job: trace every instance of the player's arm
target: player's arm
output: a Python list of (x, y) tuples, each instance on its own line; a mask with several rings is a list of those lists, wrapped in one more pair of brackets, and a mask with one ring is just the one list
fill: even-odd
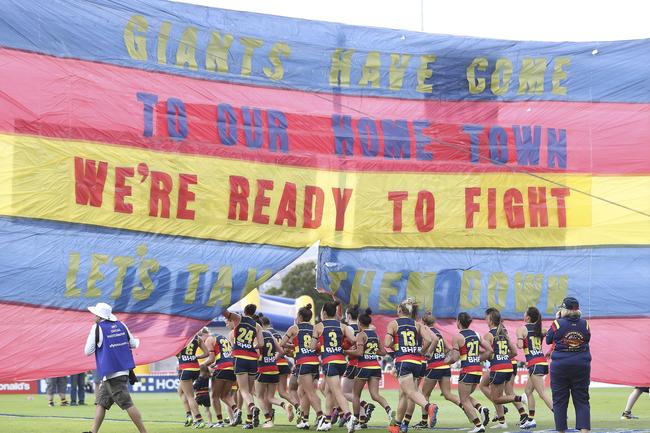
[(319, 339), (323, 332), (323, 326), (322, 321), (314, 326), (313, 330), (311, 343), (310, 345), (312, 350), (316, 350), (318, 346)]
[(493, 352), (492, 349), (493, 338), (492, 334), (488, 332), (483, 338), (479, 338), (480, 349), (483, 349), (480, 355), (480, 359), (483, 361), (489, 359)]
[(520, 350), (524, 348), (524, 342), (527, 337), (527, 333), (528, 333), (527, 329), (524, 325), (523, 327), (519, 327), (516, 332), (517, 340), (517, 346)]
[(378, 344), (378, 350), (377, 355), (381, 356), (385, 356), (387, 353), (387, 352), (384, 345), (381, 340), (382, 339), (377, 338)]
[(296, 325), (292, 325), (287, 331), (283, 337), (281, 341), (281, 346), (284, 348), (289, 349), (293, 346), (292, 341), (292, 340), (297, 334), (297, 329)]
[(214, 337), (210, 336), (206, 340), (205, 342), (201, 341), (201, 346), (205, 356), (202, 357), (207, 357), (207, 360), (203, 363), (207, 366), (211, 365), (215, 359), (215, 353), (214, 349), (215, 343)]
[(422, 354), (426, 353), (434, 348), (438, 341), (438, 338), (428, 327), (418, 323), (418, 331), (422, 337), (423, 342), (422, 347)]
[(363, 355), (364, 350), (367, 339), (365, 332), (359, 332), (356, 337), (355, 342), (357, 344), (350, 349), (344, 351), (345, 354), (353, 356), (359, 356)]
[(355, 341), (355, 337), (353, 328), (348, 325), (341, 324), (341, 329), (344, 336), (348, 341), (353, 342)]
[(223, 313), (223, 315), (226, 319), (227, 320), (232, 322), (234, 326), (237, 326), (240, 322), (242, 317), (238, 314), (227, 311)]
[(451, 348), (446, 357), (445, 362), (450, 365), (456, 362), (460, 357), (460, 348), (464, 342), (464, 338), (459, 334), (453, 335)]
[(262, 328), (260, 324), (256, 324), (256, 336), (257, 348), (263, 348), (265, 344), (264, 343), (263, 329)]
[(394, 320), (389, 323), (387, 328), (387, 332), (384, 339), (384, 347), (393, 347), (394, 337), (394, 336), (397, 331), (397, 322)]
[(277, 339), (273, 338), (273, 341), (276, 353), (275, 359), (276, 361), (284, 356), (284, 350), (280, 343)]

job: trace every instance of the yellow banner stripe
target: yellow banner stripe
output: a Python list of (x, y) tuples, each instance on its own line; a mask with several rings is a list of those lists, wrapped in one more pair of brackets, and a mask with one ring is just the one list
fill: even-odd
[[(650, 217), (582, 194), (577, 190), (613, 201), (641, 212), (650, 213), (650, 176), (543, 175), (548, 181), (521, 173), (450, 174), (337, 172), (224, 159), (173, 154), (96, 143), (25, 136), (0, 135), (0, 214), (88, 224), (150, 232), (247, 243), (262, 243), (296, 247), (308, 246), (318, 240), (324, 245), (345, 248), (370, 246), (447, 248), (476, 247), (516, 248), (603, 245), (650, 245)], [(75, 157), (83, 170), (88, 160), (105, 163), (107, 178), (97, 207), (78, 203), (75, 187)], [(305, 197), (313, 197), (317, 203), (322, 195), (322, 218), (305, 225)], [(152, 191), (152, 178), (160, 190), (169, 181), (169, 215), (161, 215), (164, 204)], [(237, 207), (228, 214), (232, 188), (242, 194), (245, 182), (249, 187), (248, 197), (242, 196)], [(397, 203), (402, 204), (400, 229), (394, 218)], [(122, 193), (122, 212), (116, 212), (116, 190)], [(289, 227), (290, 216), (295, 205), (295, 226)], [(531, 214), (537, 214), (537, 227), (532, 227)], [(545, 207), (535, 206), (543, 195)], [(284, 218), (278, 217), (278, 208), (285, 209)], [(242, 204), (248, 206), (244, 221), (242, 210)], [(347, 189), (350, 201), (344, 207)], [(152, 196), (158, 209), (152, 210)], [(565, 211), (558, 205), (564, 199)], [(574, 189), (567, 193), (563, 185)], [(130, 205), (132, 213), (123, 211)], [(290, 193), (294, 188), (295, 202)]]

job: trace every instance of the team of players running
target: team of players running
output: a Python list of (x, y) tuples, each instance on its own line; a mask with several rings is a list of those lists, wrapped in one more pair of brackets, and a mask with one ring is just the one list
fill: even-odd
[[(252, 429), (260, 424), (260, 410), (265, 416), (263, 428), (273, 427), (274, 404), (286, 410), (290, 423), (296, 418), (298, 429), (309, 429), (309, 410), (316, 412), (316, 431), (329, 431), (333, 425), (346, 426), (349, 433), (366, 427), (375, 408), (375, 404), (361, 400), (362, 391), (367, 385), (371, 398), (384, 409), (389, 429), (395, 433), (407, 432), (416, 406), (422, 408), (422, 420), (413, 427), (432, 428), (437, 423), (438, 406), (428, 400), (437, 384), (444, 398), (460, 408), (475, 427), (469, 433), (481, 433), (492, 420), (494, 428), (507, 428), (504, 403), (513, 403), (520, 415), (519, 427), (527, 429), (536, 427), (534, 390), (549, 408), (553, 406), (544, 388), (544, 377), (548, 372), (548, 363), (541, 346), (543, 335), (540, 312), (534, 307), (528, 309), (524, 317), (526, 324), (516, 331), (516, 340), (508, 335), (497, 308), (486, 309), (486, 320), (491, 330), (482, 337), (470, 328), (472, 318), (465, 312), (457, 316), (458, 332), (448, 344), (435, 326), (435, 319), (429, 312), (419, 317), (417, 304), (409, 298), (398, 305), (396, 319), (390, 322), (384, 340), (380, 339), (372, 323), (371, 310), (360, 311), (358, 306), (348, 307), (342, 322), (343, 310), (338, 302), (326, 303), (321, 312), (321, 320), (315, 325), (311, 324), (313, 313), (310, 305), (299, 309), (295, 323), (283, 336), (272, 328), (268, 318), (256, 312), (255, 304), (246, 306), (242, 315), (226, 313), (226, 324), (233, 331), (227, 336), (209, 334), (206, 330), (194, 337), (178, 356), (181, 398), (186, 406), (187, 425), (199, 428), (241, 424), (243, 409), (247, 409), (243, 429)], [(394, 360), (394, 372), (400, 384), (399, 402), (395, 411), (379, 392), (381, 374), (380, 357), (390, 353)], [(513, 387), (517, 366), (515, 359), (518, 349), (523, 349), (530, 372), (525, 394), (515, 396)], [(471, 396), (477, 387), (495, 404), (496, 416), (490, 420), (489, 410)], [(461, 368), (457, 396), (451, 393), (451, 365), (459, 360)], [(206, 424), (199, 411), (199, 405), (212, 406), (217, 418), (215, 423)], [(324, 376), (320, 388), (325, 397), (325, 409), (318, 394), (320, 373)], [(223, 417), (221, 401), (226, 406), (229, 419)], [(199, 347), (204, 354), (197, 355)], [(201, 365), (198, 359), (206, 359)]]

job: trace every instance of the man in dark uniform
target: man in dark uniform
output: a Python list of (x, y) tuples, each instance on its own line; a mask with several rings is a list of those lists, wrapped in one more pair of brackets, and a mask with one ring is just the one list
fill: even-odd
[(560, 433), (564, 433), (567, 428), (567, 409), (570, 395), (572, 399), (576, 414), (576, 428), (583, 433), (590, 432), (590, 416), (589, 393), (591, 356), (589, 348), (590, 332), (588, 322), (581, 318), (578, 300), (572, 297), (567, 297), (563, 301), (555, 320), (548, 331), (546, 337), (546, 343), (553, 346), (550, 369), (550, 374), (553, 403), (553, 408), (556, 430)]

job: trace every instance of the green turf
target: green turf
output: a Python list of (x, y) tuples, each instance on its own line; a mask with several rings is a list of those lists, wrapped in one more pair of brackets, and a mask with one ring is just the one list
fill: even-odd
[[(0, 433), (28, 433), (32, 432), (63, 433), (71, 433), (89, 430), (94, 409), (92, 395), (89, 400), (90, 405), (78, 407), (48, 407), (46, 396), (41, 395), (30, 397), (23, 395), (10, 396), (2, 395), (0, 401)], [(600, 429), (629, 429), (650, 431), (650, 400), (646, 394), (642, 395), (634, 409), (634, 413), (643, 419), (625, 422), (619, 418), (630, 390), (629, 388), (612, 388), (610, 389), (593, 389), (591, 393), (592, 417), (592, 427)], [(184, 412), (175, 393), (162, 393), (158, 394), (133, 394), (134, 401), (142, 413), (149, 432), (154, 433), (188, 432), (193, 430), (184, 428), (182, 423)], [(438, 400), (440, 407), (438, 428), (461, 428), (468, 431), (470, 425), (459, 409), (444, 401)], [(120, 422), (116, 420), (128, 420), (128, 416), (117, 408), (113, 408), (108, 414), (101, 431), (105, 433), (137, 432), (136, 428), (129, 422)], [(281, 433), (296, 432), (296, 427), (288, 425), (282, 410), (278, 407), (276, 424), (280, 424), (270, 431)], [(550, 412), (544, 407), (538, 407), (538, 429), (548, 429), (553, 427)], [(379, 407), (375, 412), (371, 425), (380, 426), (385, 424), (385, 417)], [(508, 418), (510, 428), (506, 431), (518, 431), (516, 424), (517, 417), (512, 406)], [(382, 393), (393, 405), (397, 397), (396, 391), (386, 391)], [(570, 409), (569, 426), (573, 423), (572, 407)], [(230, 431), (241, 431), (240, 427), (224, 429)], [(26, 417), (9, 417), (5, 414), (25, 416)], [(415, 419), (421, 414), (417, 409)], [(343, 433), (344, 429), (332, 429)], [(65, 417), (89, 419), (68, 419)], [(314, 419), (313, 413), (310, 422)]]

